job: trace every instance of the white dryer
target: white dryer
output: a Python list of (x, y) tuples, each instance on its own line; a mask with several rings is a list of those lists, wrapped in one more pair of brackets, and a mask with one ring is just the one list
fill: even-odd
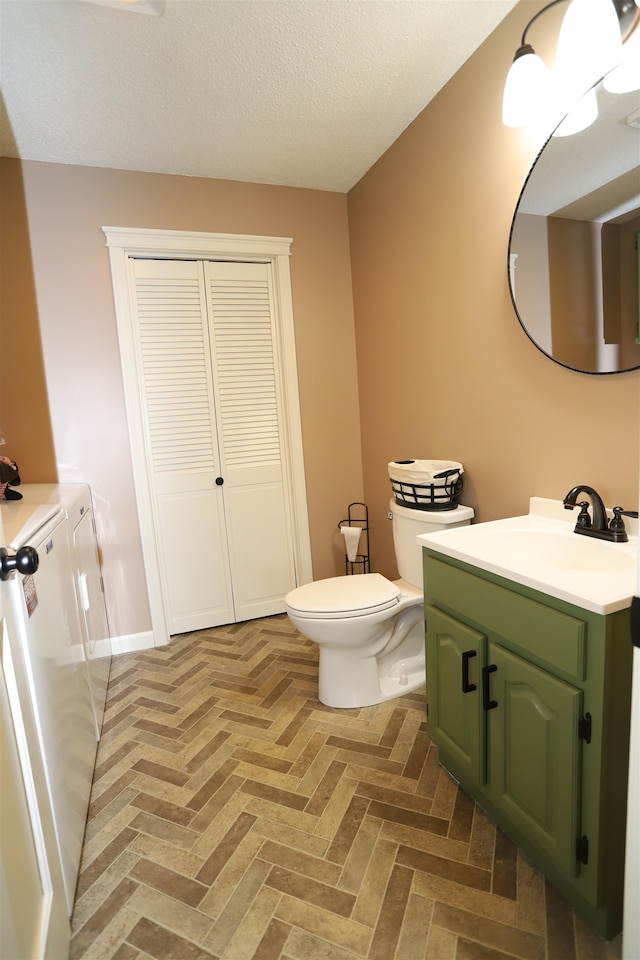
[(80, 617), (83, 642), (95, 712), (96, 726), (96, 736), (100, 738), (103, 720), (112, 652), (109, 626), (106, 609), (96, 535), (90, 486), (83, 483), (62, 483), (58, 484), (23, 484), (17, 489), (22, 495), (23, 504), (55, 506), (62, 508), (69, 522), (69, 534), (71, 542), (75, 586)]
[(2, 518), (9, 551), (15, 553), (27, 545), (36, 549), (39, 560), (38, 569), (32, 574), (10, 573), (7, 584), (10, 601), (6, 613), (12, 656), (21, 692), (21, 709), (31, 711), (40, 747), (63, 875), (68, 911), (72, 913), (97, 747), (95, 713), (89, 680), (74, 580), (74, 561), (67, 516), (61, 504), (35, 505), (24, 500), (2, 503)]

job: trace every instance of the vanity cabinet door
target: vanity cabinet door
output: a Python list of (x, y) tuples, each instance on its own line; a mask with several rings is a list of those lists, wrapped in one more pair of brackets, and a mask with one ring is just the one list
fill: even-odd
[(430, 737), (454, 758), (458, 767), (475, 782), (483, 785), (486, 781), (486, 747), (485, 724), (482, 708), (481, 669), (485, 662), (486, 636), (428, 604), (425, 609), (426, 623), (426, 648), (427, 670), (428, 728)]
[(521, 658), (498, 644), (490, 643), (488, 664), (497, 668), (488, 675), (485, 699), (490, 698), (491, 708), (487, 710), (489, 753), (489, 788), (494, 802), (504, 813), (513, 827), (539, 851), (543, 851), (568, 876), (577, 875), (576, 843), (580, 828), (579, 816), (581, 743), (577, 735), (583, 696), (582, 691)]

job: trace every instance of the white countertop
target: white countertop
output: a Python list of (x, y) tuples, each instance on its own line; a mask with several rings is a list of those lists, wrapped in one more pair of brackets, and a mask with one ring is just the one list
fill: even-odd
[(529, 513), (522, 516), (476, 524), (418, 536), (420, 544), (435, 552), (459, 560), (559, 599), (600, 614), (608, 614), (629, 607), (637, 588), (638, 541), (638, 520), (623, 517), (629, 538), (627, 543), (615, 543), (573, 533), (579, 509), (565, 510), (561, 501), (531, 497)]

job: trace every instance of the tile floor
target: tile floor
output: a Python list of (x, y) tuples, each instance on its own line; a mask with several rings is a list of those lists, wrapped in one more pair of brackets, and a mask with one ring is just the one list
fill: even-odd
[(73, 923), (72, 960), (395, 960), (607, 960), (620, 955), (619, 940), (607, 945), (576, 918), (568, 905), (439, 767), (437, 752), (425, 733), (423, 691), (361, 711), (323, 708), (316, 697), (317, 649), (297, 633), (284, 615), (177, 637), (169, 647), (119, 657), (113, 661), (103, 735), (99, 748)]

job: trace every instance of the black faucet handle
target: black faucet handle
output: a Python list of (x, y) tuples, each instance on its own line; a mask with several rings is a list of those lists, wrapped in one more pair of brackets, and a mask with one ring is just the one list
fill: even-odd
[(591, 517), (588, 511), (589, 505), (588, 501), (582, 501), (577, 504), (580, 508), (580, 512), (576, 520), (576, 527), (591, 527), (592, 525)]
[(613, 516), (608, 525), (608, 533), (610, 538), (615, 542), (628, 542), (628, 537), (622, 515), (638, 518), (638, 513), (635, 511), (624, 511), (621, 506), (617, 506), (612, 509)]
[(637, 519), (639, 515), (637, 511), (628, 511), (619, 506), (612, 507), (613, 516), (609, 524), (609, 530), (625, 531), (625, 526), (622, 517), (625, 516), (631, 518)]
[(623, 510), (620, 506), (617, 506), (612, 508), (613, 516), (609, 523), (609, 530), (625, 531), (625, 526), (622, 518)]

